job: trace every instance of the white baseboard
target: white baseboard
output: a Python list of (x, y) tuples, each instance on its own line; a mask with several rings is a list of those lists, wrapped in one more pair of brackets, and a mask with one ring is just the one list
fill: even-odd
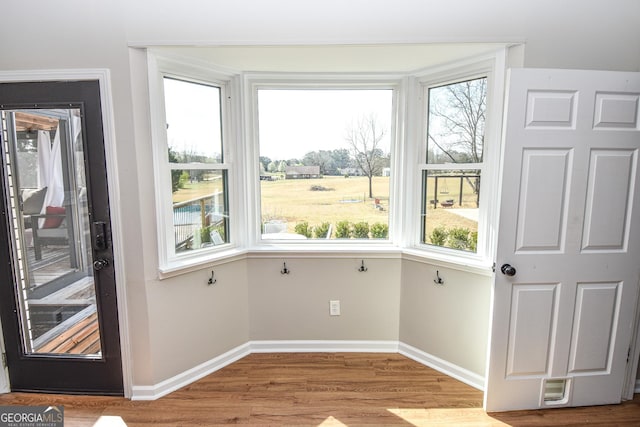
[(250, 344), (246, 343), (235, 348), (223, 354), (175, 376), (152, 386), (133, 386), (131, 400), (155, 400), (176, 390), (192, 383), (203, 377), (223, 368), (240, 359), (250, 354)]
[(411, 359), (456, 379), (481, 391), (485, 390), (485, 378), (482, 376), (466, 369), (451, 363), (404, 343), (399, 343), (399, 353)]
[[(395, 341), (347, 341), (333, 340), (329, 341), (317, 340), (285, 340), (281, 341), (251, 341), (173, 377), (151, 386), (133, 386), (131, 400), (155, 400), (191, 383), (224, 367), (252, 353), (271, 353), (328, 352), (332, 353), (341, 352), (398, 353), (480, 390), (484, 391), (484, 377), (422, 351), (409, 345)], [(636, 391), (640, 385), (640, 382), (636, 382)]]
[(249, 345), (252, 353), (284, 353), (289, 352), (293, 353), (302, 352), (345, 352), (398, 353), (398, 341), (351, 341), (329, 340), (284, 340), (282, 341), (250, 341)]

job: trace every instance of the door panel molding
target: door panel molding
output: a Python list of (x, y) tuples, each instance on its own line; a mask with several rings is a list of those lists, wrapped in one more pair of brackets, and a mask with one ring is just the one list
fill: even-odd
[(605, 375), (610, 374), (618, 320), (621, 291), (623, 284), (619, 282), (611, 282), (609, 283), (578, 283), (577, 288), (573, 327), (568, 372), (574, 376), (600, 374)]
[[(636, 174), (637, 154), (637, 149), (622, 150), (592, 149), (590, 155), (590, 168), (587, 187), (587, 198), (584, 217), (582, 252), (626, 252), (628, 245), (632, 202), (634, 197), (635, 187), (633, 178)], [(621, 190), (613, 192), (611, 188)]]
[[(557, 310), (560, 283), (542, 283), (540, 284), (512, 284), (512, 307), (516, 308), (511, 314), (507, 363), (507, 378), (541, 378), (549, 373), (551, 360), (548, 355), (552, 348), (557, 326)], [(531, 351), (528, 341), (533, 338), (542, 345)]]
[(627, 94), (604, 92), (597, 91), (596, 94), (596, 109), (594, 117), (594, 128), (608, 130), (633, 129), (640, 129), (639, 117), (640, 106), (639, 104), (640, 94)]
[[(522, 161), (522, 178), (519, 191), (521, 195), (520, 204), (518, 210), (516, 237), (517, 241), (516, 252), (542, 251), (549, 252), (564, 252), (566, 232), (568, 197), (568, 188), (571, 184), (571, 172), (573, 160), (573, 151), (568, 149), (546, 149), (528, 148), (523, 150)], [(526, 233), (533, 228), (537, 229), (537, 233)], [(544, 179), (530, 179), (542, 175)]]
[(577, 104), (578, 94), (574, 91), (548, 91), (530, 90), (527, 94), (526, 125), (525, 129), (555, 129), (560, 128), (575, 129), (576, 124)]

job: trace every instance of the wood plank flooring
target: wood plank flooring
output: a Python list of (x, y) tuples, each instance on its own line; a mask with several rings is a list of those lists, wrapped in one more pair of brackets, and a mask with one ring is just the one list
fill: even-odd
[(99, 352), (101, 347), (100, 340), (98, 317), (96, 311), (92, 314), (78, 322), (67, 330), (62, 333), (36, 350), (37, 353), (52, 353), (75, 354), (95, 354)]
[(0, 396), (0, 405), (65, 405), (65, 426), (114, 426), (209, 426), (235, 424), (244, 426), (283, 425), (316, 426), (586, 426), (640, 425), (640, 397), (620, 405), (610, 406), (487, 414), (482, 410), (482, 392), (397, 354), (345, 353), (306, 353), (253, 354), (190, 385), (155, 401), (130, 401), (123, 398), (12, 393)]

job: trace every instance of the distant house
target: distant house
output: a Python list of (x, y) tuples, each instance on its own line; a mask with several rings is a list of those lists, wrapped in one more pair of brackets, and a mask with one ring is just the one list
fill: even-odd
[(358, 176), (362, 176), (364, 175), (362, 171), (362, 169), (358, 168), (349, 167), (347, 168), (339, 168), (338, 170), (340, 175)]
[(285, 179), (303, 179), (320, 178), (320, 166), (287, 166), (285, 169)]

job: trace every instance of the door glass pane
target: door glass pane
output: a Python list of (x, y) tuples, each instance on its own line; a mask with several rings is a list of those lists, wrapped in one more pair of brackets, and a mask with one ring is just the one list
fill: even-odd
[(80, 357), (101, 357), (101, 343), (96, 310), (96, 302), (92, 263), (88, 205), (80, 108), (8, 110), (1, 111), (3, 138), (7, 142), (3, 156), (7, 173), (9, 194), (5, 195), (9, 203), (12, 219), (14, 283), (19, 300), (22, 343), (26, 354), (76, 355)]

